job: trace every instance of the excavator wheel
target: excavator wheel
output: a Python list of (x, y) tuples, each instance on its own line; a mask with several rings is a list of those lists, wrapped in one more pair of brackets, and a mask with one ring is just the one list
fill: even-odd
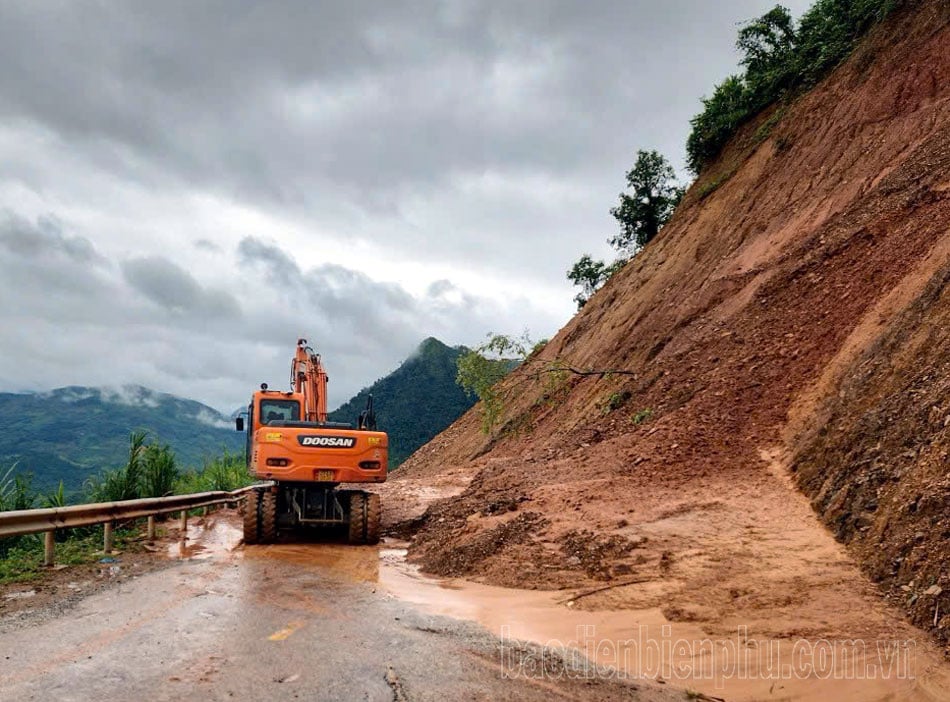
[(276, 526), (277, 506), (276, 494), (267, 490), (261, 495), (260, 522), (260, 543), (271, 543), (276, 540), (277, 532)]
[(366, 493), (366, 500), (367, 507), (366, 512), (365, 541), (368, 544), (378, 544), (380, 537), (381, 501), (379, 495), (374, 493)]
[(365, 493), (358, 491), (349, 492), (349, 510), (348, 533), (348, 542), (352, 544), (361, 544), (366, 542), (366, 522), (367, 502)]
[(243, 519), (243, 524), (244, 540), (245, 544), (256, 544), (259, 540), (260, 519), (259, 504), (261, 497), (261, 492), (254, 490), (247, 493), (244, 504)]

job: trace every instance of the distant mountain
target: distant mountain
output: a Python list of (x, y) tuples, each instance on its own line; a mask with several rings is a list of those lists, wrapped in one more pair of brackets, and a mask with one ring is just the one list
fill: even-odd
[[(203, 404), (138, 386), (130, 385), (115, 388), (65, 387), (42, 393), (0, 393), (0, 469), (17, 461), (17, 471), (33, 473), (33, 487), (41, 491), (53, 490), (62, 479), (68, 491), (78, 491), (89, 476), (126, 463), (130, 431), (147, 430), (151, 440), (169, 444), (183, 467), (200, 466), (204, 458), (218, 455), (224, 448), (236, 452), (243, 451), (244, 435), (235, 431), (232, 419)], [(373, 393), (380, 428), (390, 434), (390, 468), (395, 467), (465, 412), (475, 402), (456, 385), (456, 359), (465, 349), (449, 347), (430, 337), (396, 371), (381, 379), (330, 414), (330, 420), (353, 422), (365, 406), (367, 394)]]
[(468, 396), (456, 383), (456, 360), (466, 350), (462, 347), (452, 348), (433, 338), (427, 338), (419, 347), (400, 367), (368, 388), (364, 388), (353, 398), (328, 415), (331, 421), (354, 422), (365, 406), (368, 394), (373, 394), (379, 428), (390, 435), (390, 469), (395, 468), (414, 452), (452, 423), (474, 404), (474, 398)]
[(228, 417), (201, 403), (135, 386), (112, 388), (94, 388), (71, 386), (44, 393), (14, 394), (0, 392), (0, 467), (18, 460), (18, 470), (32, 472), (34, 487), (42, 490), (53, 489), (62, 478), (67, 490), (78, 490), (86, 478), (104, 469), (123, 465), (127, 458), (130, 431), (146, 429), (152, 439), (171, 445), (182, 467), (199, 466), (204, 458), (217, 455), (225, 448), (231, 451), (243, 451), (243, 435), (237, 433)]

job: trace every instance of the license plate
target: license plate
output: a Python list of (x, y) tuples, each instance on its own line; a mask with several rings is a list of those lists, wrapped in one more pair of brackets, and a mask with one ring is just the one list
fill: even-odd
[(315, 480), (318, 482), (334, 482), (334, 472), (331, 470), (317, 470), (316, 473)]

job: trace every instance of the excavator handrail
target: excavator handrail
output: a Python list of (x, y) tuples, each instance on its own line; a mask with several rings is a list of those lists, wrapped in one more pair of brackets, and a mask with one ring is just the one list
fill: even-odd
[(324, 429), (354, 429), (353, 424), (348, 422), (337, 422), (331, 421), (321, 422), (293, 420), (274, 420), (267, 423), (267, 427), (287, 428)]

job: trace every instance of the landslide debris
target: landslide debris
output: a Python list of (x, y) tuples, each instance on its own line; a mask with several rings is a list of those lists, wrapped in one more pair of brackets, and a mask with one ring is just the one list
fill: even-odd
[[(409, 493), (449, 470), (470, 480), (447, 498), (417, 505), (418, 534), (409, 554), (429, 572), (522, 587), (555, 588), (618, 584), (581, 600), (583, 607), (656, 607), (700, 623), (706, 633), (728, 632), (738, 622), (771, 636), (918, 637), (919, 631), (901, 624), (860, 569), (880, 583), (919, 626), (950, 642), (950, 531), (948, 527), (948, 395), (950, 206), (950, 5), (932, 0), (911, 4), (878, 27), (845, 63), (776, 119), (769, 112), (747, 126), (694, 185), (662, 233), (606, 284), (539, 354), (539, 359), (585, 368), (624, 368), (635, 376), (569, 377), (554, 392), (517, 369), (504, 383), (512, 389), (501, 429), (489, 438), (480, 433), (477, 412), (472, 410), (408, 461), (387, 488)], [(767, 137), (754, 138), (763, 121), (772, 119)]]

